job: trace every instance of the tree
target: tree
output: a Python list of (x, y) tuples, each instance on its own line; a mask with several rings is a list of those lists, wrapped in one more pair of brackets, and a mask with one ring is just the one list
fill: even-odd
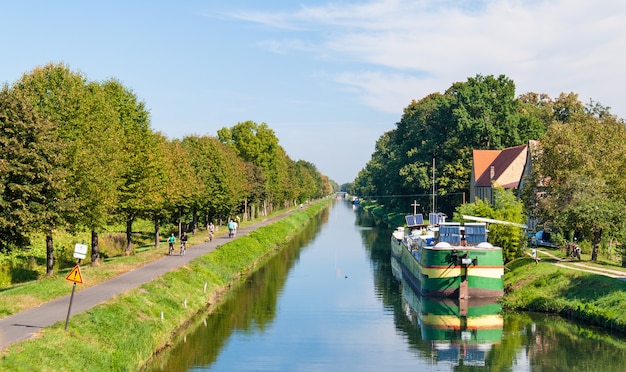
[(570, 230), (576, 231), (584, 237), (590, 238), (592, 242), (592, 253), (591, 260), (596, 261), (598, 257), (600, 241), (605, 232), (619, 237), (624, 227), (624, 216), (626, 209), (626, 204), (624, 200), (612, 198), (605, 182), (600, 179), (591, 179), (584, 176), (576, 176), (567, 180), (564, 186), (560, 191), (565, 197), (560, 199), (567, 199), (567, 203), (561, 208), (559, 213), (555, 215), (553, 222), (554, 226), (565, 231)]
[(159, 247), (160, 243), (160, 224), (161, 220), (167, 213), (175, 210), (178, 212), (180, 208), (186, 205), (190, 205), (198, 198), (199, 190), (202, 190), (202, 184), (191, 164), (191, 158), (180, 140), (175, 140), (171, 141), (159, 133), (155, 133), (155, 137), (159, 147), (159, 151), (157, 153), (160, 158), (157, 162), (161, 165), (161, 171), (156, 174), (157, 178), (153, 180), (159, 187), (151, 205), (149, 207), (149, 211), (152, 216), (154, 227), (154, 243), (155, 247)]
[[(63, 149), (56, 135), (55, 126), (49, 121), (41, 117), (32, 105), (30, 99), (18, 90), (11, 90), (5, 85), (0, 92), (0, 233), (0, 250), (7, 250), (27, 244), (29, 234), (42, 228), (50, 229), (54, 224), (61, 223), (66, 181), (66, 170), (63, 166)], [(54, 263), (52, 252), (48, 250), (48, 274), (50, 275)]]
[(561, 231), (573, 231), (591, 240), (593, 245), (592, 260), (596, 260), (599, 244), (603, 234), (608, 233), (614, 236), (622, 234), (622, 212), (626, 203), (626, 186), (623, 181), (623, 175), (626, 170), (626, 127), (622, 121), (607, 113), (608, 109), (601, 109), (598, 105), (580, 110), (581, 104), (574, 103), (570, 94), (561, 106), (568, 108), (557, 109), (558, 117), (566, 122), (557, 121), (549, 128), (541, 142), (541, 155), (534, 169), (533, 175), (534, 185), (545, 184), (545, 196), (537, 201), (537, 214), (545, 221), (551, 222)]
[(265, 123), (258, 124), (251, 121), (237, 123), (233, 128), (223, 128), (218, 131), (218, 140), (227, 145), (244, 161), (254, 164), (262, 169), (266, 180), (265, 188), (267, 197), (263, 213), (268, 214), (267, 207), (272, 209), (275, 203), (284, 201), (289, 198), (289, 166), (291, 161), (278, 143), (278, 139), (272, 129)]
[(236, 154), (233, 149), (219, 142), (215, 137), (203, 136), (186, 136), (182, 142), (183, 146), (189, 154), (191, 165), (200, 181), (202, 186), (196, 207), (205, 210), (208, 214), (225, 218), (234, 213), (246, 197), (247, 186), (246, 181), (247, 177), (245, 164)]
[(25, 74), (13, 85), (12, 89), (20, 92), (20, 97), (28, 101), (38, 115), (53, 124), (56, 136), (63, 144), (60, 147), (63, 152), (61, 158), (63, 162), (60, 166), (67, 171), (66, 184), (64, 191), (55, 202), (51, 202), (42, 228), (46, 234), (47, 260), (47, 275), (53, 275), (54, 256), (53, 231), (57, 228), (63, 228), (76, 225), (81, 209), (81, 201), (77, 194), (80, 189), (76, 186), (78, 177), (76, 171), (80, 166), (83, 155), (81, 147), (76, 139), (82, 128), (90, 123), (85, 114), (90, 110), (85, 110), (86, 79), (82, 74), (73, 72), (63, 64), (51, 64), (36, 68), (29, 73)]
[(162, 167), (158, 135), (151, 131), (150, 125), (149, 114), (143, 102), (139, 101), (134, 93), (115, 80), (109, 80), (102, 85), (108, 100), (113, 106), (117, 115), (115, 124), (122, 128), (122, 135), (119, 139), (119, 147), (123, 155), (121, 171), (118, 175), (120, 179), (116, 213), (126, 223), (126, 237), (127, 241), (126, 254), (133, 253), (132, 224), (138, 217), (149, 217), (154, 205), (159, 205), (161, 195), (160, 190), (161, 184), (154, 181), (162, 179)]
[(118, 192), (121, 186), (122, 178), (118, 176), (122, 172), (123, 158), (123, 152), (115, 150), (123, 135), (123, 130), (116, 119), (118, 114), (112, 102), (109, 101), (104, 90), (100, 84), (94, 83), (89, 83), (80, 102), (82, 108), (83, 120), (77, 125), (69, 138), (75, 151), (74, 161), (71, 165), (73, 192), (80, 208), (74, 220), (77, 228), (84, 225), (91, 233), (91, 259), (92, 265), (97, 265), (99, 261), (99, 246), (98, 231), (104, 228), (111, 220), (111, 215), (117, 206)]

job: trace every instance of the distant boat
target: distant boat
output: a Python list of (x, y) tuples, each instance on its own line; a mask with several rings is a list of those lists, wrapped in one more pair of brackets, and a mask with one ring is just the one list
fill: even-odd
[(352, 199), (352, 204), (359, 204), (360, 202), (359, 198), (357, 196), (353, 196)]
[(501, 297), (504, 292), (504, 267), (502, 249), (487, 242), (487, 230), (485, 222), (463, 224), (447, 222), (441, 214), (430, 213), (429, 224), (425, 224), (421, 214), (406, 215), (407, 227), (399, 227), (391, 235), (391, 251), (393, 256), (398, 259), (401, 265), (403, 277), (421, 296), (436, 297), (444, 297), (460, 299), (483, 297)]

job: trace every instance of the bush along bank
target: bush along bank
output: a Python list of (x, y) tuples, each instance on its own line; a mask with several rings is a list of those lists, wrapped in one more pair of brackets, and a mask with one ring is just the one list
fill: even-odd
[(511, 311), (524, 310), (559, 314), (565, 317), (582, 321), (594, 325), (626, 334), (626, 314), (623, 310), (626, 306), (626, 281), (605, 276), (557, 266), (547, 261), (542, 261), (537, 266), (532, 258), (520, 258), (509, 263), (505, 272), (505, 296), (500, 300), (504, 310)]
[(198, 258), (186, 265), (136, 289), (129, 291), (86, 312), (71, 316), (69, 329), (64, 331), (64, 321), (41, 331), (37, 338), (14, 344), (2, 352), (0, 370), (24, 371), (127, 370), (139, 370), (155, 352), (167, 347), (178, 330), (198, 313), (218, 306), (224, 294), (231, 288), (243, 284), (243, 279), (267, 259), (280, 250), (282, 246), (306, 226), (316, 215), (329, 206), (332, 199), (327, 199), (301, 210), (297, 210), (286, 217), (221, 246), (213, 252)]

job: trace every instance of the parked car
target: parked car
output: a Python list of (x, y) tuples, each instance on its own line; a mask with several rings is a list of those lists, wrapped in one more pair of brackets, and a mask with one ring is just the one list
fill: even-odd
[(531, 246), (540, 247), (556, 248), (556, 244), (553, 241), (551, 232), (543, 230), (540, 230), (534, 234), (531, 238), (530, 242)]

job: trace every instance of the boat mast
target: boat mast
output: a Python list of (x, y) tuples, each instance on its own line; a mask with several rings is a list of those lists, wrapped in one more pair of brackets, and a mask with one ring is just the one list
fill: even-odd
[(432, 163), (432, 213), (434, 214), (436, 209), (435, 204), (435, 158), (433, 158)]

